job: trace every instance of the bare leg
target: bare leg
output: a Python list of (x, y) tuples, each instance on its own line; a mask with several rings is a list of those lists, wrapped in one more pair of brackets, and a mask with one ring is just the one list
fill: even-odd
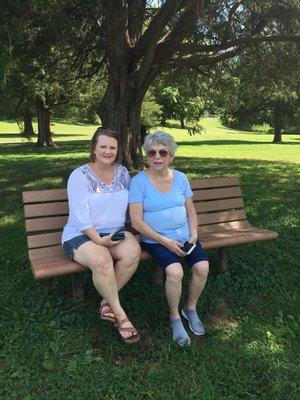
[[(80, 246), (74, 253), (74, 260), (91, 269), (93, 281), (95, 287), (101, 296), (105, 298), (109, 304), (116, 318), (120, 321), (126, 319), (126, 314), (119, 301), (117, 283), (114, 270), (112, 258), (108, 249), (107, 248), (89, 241)], [(132, 333), (123, 331), (122, 336), (126, 338), (132, 336)], [(123, 325), (125, 327), (132, 327), (132, 323), (128, 322)]]
[(168, 303), (170, 311), (170, 322), (169, 322), (172, 333), (173, 340), (178, 344), (182, 346), (190, 345), (190, 339), (183, 325), (179, 312), (179, 303), (181, 295), (182, 290), (182, 286), (183, 270), (181, 264), (177, 263), (174, 263), (169, 265), (166, 269), (166, 278), (165, 289)]
[(205, 335), (205, 329), (203, 324), (199, 318), (197, 313), (196, 306), (198, 300), (202, 292), (206, 282), (208, 271), (209, 266), (207, 261), (203, 261), (193, 265), (192, 270), (192, 276), (191, 281), (189, 286), (189, 290), (188, 299), (186, 305), (182, 310), (182, 314), (188, 321), (189, 327), (192, 332), (197, 335)]
[(168, 303), (170, 312), (170, 319), (176, 319), (180, 318), (179, 310), (178, 308), (182, 290), (182, 286), (183, 270), (181, 264), (177, 263), (174, 263), (169, 265), (166, 269), (166, 275), (165, 290)]
[(115, 267), (115, 274), (117, 282), (118, 290), (119, 290), (129, 281), (133, 274), (136, 270), (138, 265), (141, 251), (140, 247), (138, 243), (131, 233), (126, 232), (126, 238), (120, 242), (116, 245), (109, 248), (110, 253), (113, 259), (116, 260)]
[[(141, 251), (140, 247), (138, 243), (131, 233), (126, 232), (126, 236), (124, 240), (113, 246), (109, 248), (110, 253), (112, 257), (116, 262), (114, 267), (115, 275), (117, 283), (118, 291), (129, 281), (136, 269), (138, 265)], [(103, 304), (110, 302), (105, 298), (103, 298), (100, 305), (105, 307), (104, 310), (107, 316), (111, 318), (115, 317), (113, 313), (109, 311), (109, 306)]]
[(204, 288), (206, 282), (209, 269), (209, 263), (206, 261), (201, 261), (201, 262), (194, 264), (191, 270), (192, 275), (191, 280), (189, 285), (188, 300), (187, 298), (186, 308), (189, 310), (195, 309), (199, 298)]

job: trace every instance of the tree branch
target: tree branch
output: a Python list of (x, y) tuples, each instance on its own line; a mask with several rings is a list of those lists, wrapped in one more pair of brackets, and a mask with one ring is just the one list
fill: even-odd
[(106, 49), (107, 55), (110, 61), (110, 67), (118, 67), (124, 60), (124, 54), (128, 51), (127, 24), (127, 14), (122, 0), (118, 0), (110, 1), (102, 0), (102, 4), (104, 12), (105, 18), (105, 27), (106, 33), (105, 37), (106, 41)]
[(131, 45), (134, 45), (139, 38), (140, 38), (143, 26), (145, 16), (146, 4), (146, 0), (127, 0), (128, 8), (128, 32), (129, 38)]
[(200, 17), (203, 12), (204, 8), (204, 0), (199, 0), (197, 1), (190, 1), (186, 9), (177, 22), (174, 28), (167, 34), (162, 42), (158, 44), (156, 51), (155, 60), (154, 59), (155, 64), (162, 63), (175, 53), (177, 48), (180, 44), (187, 33), (191, 32), (192, 28), (194, 27), (196, 22)]
[(228, 41), (230, 35), (231, 29), (231, 25), (233, 17), (238, 8), (243, 2), (242, 0), (237, 0), (231, 7), (229, 13), (227, 22), (224, 29), (223, 37), (221, 42), (224, 43)]
[(156, 45), (163, 33), (165, 28), (168, 24), (172, 18), (182, 7), (182, 3), (186, 3), (186, 1), (174, 0), (166, 0), (165, 2), (157, 12), (153, 19), (151, 21), (148, 27), (136, 45), (132, 52), (132, 65), (135, 65), (138, 60), (146, 53), (153, 53)]
[(300, 42), (300, 35), (280, 34), (282, 35), (275, 35), (253, 36), (248, 36), (237, 38), (225, 43), (218, 43), (209, 45), (193, 44), (188, 43), (186, 44), (182, 44), (178, 46), (178, 53), (183, 56), (192, 53), (201, 53), (212, 52), (229, 49), (236, 46), (245, 45), (257, 44), (265, 42), (271, 42), (288, 41), (298, 43)]
[(182, 66), (189, 67), (195, 69), (199, 68), (201, 66), (211, 66), (227, 59), (232, 58), (238, 54), (245, 50), (246, 46), (242, 46), (244, 47), (237, 48), (233, 50), (228, 51), (221, 54), (215, 54), (208, 56), (191, 55), (179, 58), (172, 59), (169, 63), (165, 64), (166, 69), (178, 67), (184, 67)]

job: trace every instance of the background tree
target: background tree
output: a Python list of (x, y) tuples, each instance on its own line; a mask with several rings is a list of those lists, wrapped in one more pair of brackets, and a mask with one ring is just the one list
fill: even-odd
[(105, 40), (108, 68), (108, 84), (100, 111), (102, 122), (119, 130), (121, 134), (123, 160), (135, 167), (141, 167), (140, 115), (143, 97), (157, 76), (163, 71), (183, 67), (198, 68), (208, 68), (222, 61), (233, 57), (241, 53), (250, 45), (273, 41), (300, 40), (295, 33), (299, 22), (294, 20), (300, 15), (295, 1), (266, 1), (262, 2), (244, 1), (187, 1), (165, 0), (160, 7), (152, 7), (144, 0), (131, 1), (102, 2), (104, 14)]
[(162, 74), (155, 82), (154, 87), (154, 93), (157, 103), (161, 106), (162, 112), (162, 124), (165, 124), (167, 119), (174, 119), (179, 120), (182, 128), (185, 128), (185, 122), (198, 122), (205, 110), (205, 97), (201, 98), (203, 81), (203, 75), (200, 75), (194, 71), (188, 69), (184, 71), (170, 71), (172, 72)]
[[(16, 62), (16, 70), (21, 78), (25, 75), (29, 83), (22, 85), (27, 89), (32, 90), (37, 104), (46, 126), (49, 120), (51, 107), (68, 100), (66, 94), (78, 77), (86, 77), (99, 73), (100, 67), (104, 62), (107, 72), (107, 86), (99, 110), (102, 124), (118, 130), (120, 134), (122, 161), (133, 167), (141, 167), (141, 114), (143, 98), (157, 76), (163, 72), (183, 68), (191, 68), (199, 71), (208, 70), (219, 63), (241, 54), (250, 46), (267, 42), (282, 41), (299, 41), (298, 29), (299, 25), (299, 4), (294, 0), (238, 1), (170, 0), (156, 2), (143, 0), (118, 0), (114, 1), (92, 0), (88, 2), (81, 0), (54, 0), (46, 3), (38, 0), (25, 1), (15, 0), (14, 2), (4, 1), (1, 6), (2, 36), (6, 39), (5, 46), (8, 50), (3, 59), (8, 56), (11, 62)], [(39, 131), (39, 138), (41, 146), (46, 142)], [(46, 138), (50, 136), (46, 129)]]
[[(65, 0), (61, 1), (53, 0), (50, 4), (36, 0), (25, 2), (17, 0), (13, 2), (5, 1), (1, 8), (0, 14), (2, 23), (0, 31), (3, 54), (0, 59), (5, 66), (2, 70), (2, 77), (6, 84), (2, 87), (6, 93), (13, 93), (12, 99), (16, 101), (15, 113), (20, 113), (24, 108), (31, 109), (35, 105), (38, 122), (38, 133), (37, 146), (42, 147), (49, 147), (53, 146), (50, 128), (51, 114), (58, 107), (69, 102), (78, 94), (77, 87), (83, 79), (93, 76), (99, 72), (99, 64), (92, 47), (97, 44), (99, 40), (94, 40), (92, 44), (86, 41), (85, 37), (92, 38), (95, 33), (94, 10), (97, 14), (98, 1), (85, 2)], [(86, 68), (88, 64), (88, 73)]]
[(299, 64), (300, 58), (297, 50), (297, 46), (289, 43), (273, 44), (268, 44), (262, 45), (259, 49), (251, 48), (241, 57), (232, 62), (226, 76), (231, 75), (231, 82), (233, 83), (230, 90), (224, 94), (228, 93), (230, 98), (224, 103), (222, 113), (222, 121), (227, 125), (243, 127), (250, 129), (253, 124), (269, 123), (274, 129), (274, 136), (273, 143), (280, 143), (282, 140), (282, 131), (295, 116), (299, 107), (299, 87), (300, 81)]

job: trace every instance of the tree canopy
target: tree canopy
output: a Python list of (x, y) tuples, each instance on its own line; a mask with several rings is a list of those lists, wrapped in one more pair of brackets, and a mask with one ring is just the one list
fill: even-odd
[[(22, 34), (18, 31), (28, 22), (30, 29), (25, 29), (26, 37), (30, 44), (34, 44), (34, 60), (37, 60), (39, 83), (51, 80), (53, 72), (59, 75), (58, 81), (69, 82), (67, 87), (71, 87), (78, 77), (98, 74), (102, 65), (107, 72), (107, 86), (99, 110), (102, 124), (116, 129), (120, 134), (122, 161), (132, 167), (141, 167), (141, 138), (140, 134), (142, 101), (147, 91), (157, 77), (164, 71), (187, 68), (203, 73), (219, 63), (242, 54), (247, 48), (273, 42), (299, 42), (299, 3), (295, 0), (267, 0), (263, 2), (244, 0), (233, 1), (175, 0), (156, 1), (136, 0), (118, 0), (114, 1), (94, 0), (88, 2), (81, 0), (55, 0), (46, 3), (38, 0), (21, 2), (17, 0), (13, 2), (5, 1), (1, 9), (2, 30), (0, 35), (4, 41), (0, 46), (6, 50), (0, 64), (8, 66), (14, 60), (18, 60), (21, 66), (22, 51), (30, 60), (32, 54), (27, 48), (20, 49)], [(19, 9), (23, 5), (19, 23), (10, 22), (11, 13)], [(37, 63), (31, 63), (29, 67), (34, 68)]]

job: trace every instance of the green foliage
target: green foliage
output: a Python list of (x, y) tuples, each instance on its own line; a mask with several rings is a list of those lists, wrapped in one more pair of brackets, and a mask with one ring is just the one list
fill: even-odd
[(187, 71), (187, 73), (175, 72), (169, 74), (165, 74), (159, 79), (155, 83), (153, 92), (157, 102), (161, 106), (162, 112), (162, 122), (164, 125), (167, 119), (175, 119), (180, 121), (183, 128), (186, 122), (198, 122), (200, 118), (204, 113), (206, 105), (204, 98), (201, 97), (201, 81), (197, 77), (193, 71)]
[(276, 130), (281, 131), (289, 124), (293, 124), (300, 104), (297, 88), (300, 81), (299, 71), (297, 67), (299, 63), (299, 53), (294, 45), (288, 44), (266, 44), (257, 49), (248, 49), (246, 53), (241, 57), (233, 61), (225, 68), (227, 71), (226, 76), (231, 77), (231, 87), (229, 93), (224, 92), (225, 100), (221, 113), (221, 119), (223, 123), (231, 127), (249, 129), (255, 124), (268, 124)]
[(142, 128), (142, 132), (145, 133), (149, 131), (149, 129), (155, 127), (159, 125), (161, 121), (161, 114), (162, 116), (161, 105), (157, 104), (153, 95), (150, 91), (146, 95), (142, 104), (141, 121)]
[[(0, 114), (8, 117), (23, 116), (24, 111), (33, 111), (37, 99), (42, 99), (52, 112), (58, 108), (69, 103), (78, 109), (73, 112), (79, 116), (79, 120), (90, 120), (95, 117), (96, 90), (101, 101), (102, 94), (100, 85), (96, 88), (90, 86), (92, 76), (100, 70), (99, 58), (91, 47), (98, 45), (97, 40), (86, 42), (90, 32), (94, 27), (92, 22), (86, 23), (90, 18), (99, 12), (99, 5), (93, 0), (84, 4), (77, 0), (73, 2), (54, 0), (46, 3), (34, 0), (28, 3), (19, 1), (4, 3), (1, 8), (1, 19), (4, 23), (0, 25), (0, 48), (3, 52), (0, 58), (1, 85), (0, 90), (1, 97), (5, 97), (5, 101), (0, 108)], [(79, 107), (82, 111), (78, 112)]]

